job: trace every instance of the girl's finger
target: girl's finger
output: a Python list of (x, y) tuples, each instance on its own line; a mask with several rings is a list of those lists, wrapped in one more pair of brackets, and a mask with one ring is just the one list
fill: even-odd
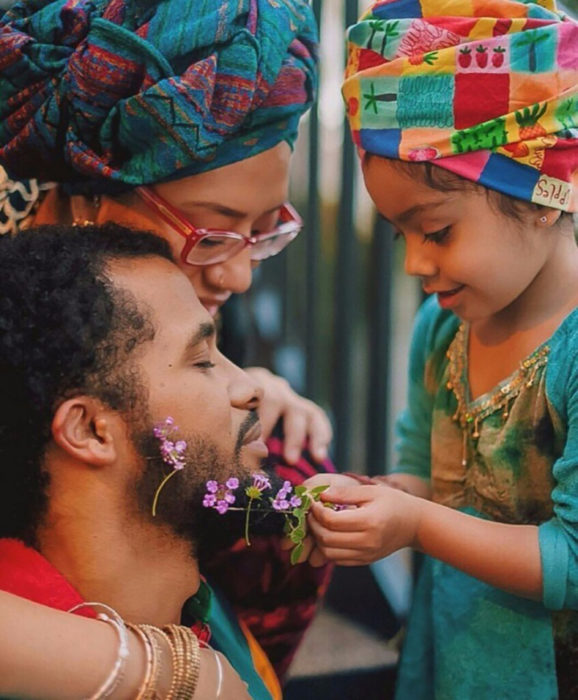
[(373, 500), (379, 495), (383, 493), (384, 487), (379, 485), (363, 484), (361, 485), (353, 484), (350, 486), (332, 486), (321, 495), (321, 500), (339, 504), (359, 506)]

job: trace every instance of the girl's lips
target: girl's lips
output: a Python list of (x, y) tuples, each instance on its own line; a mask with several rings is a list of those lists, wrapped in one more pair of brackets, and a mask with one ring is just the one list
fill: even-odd
[(453, 306), (457, 303), (458, 296), (463, 289), (464, 289), (465, 285), (461, 285), (451, 290), (443, 291), (437, 291), (438, 300), (439, 304), (444, 308), (449, 308)]

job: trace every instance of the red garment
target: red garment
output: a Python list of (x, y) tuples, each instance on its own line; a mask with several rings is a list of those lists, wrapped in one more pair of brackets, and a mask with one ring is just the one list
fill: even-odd
[[(0, 538), (0, 590), (13, 594), (58, 610), (67, 611), (73, 607), (86, 601), (80, 594), (50, 562), (38, 552), (16, 539)], [(210, 632), (206, 624), (199, 622), (191, 627), (199, 639), (209, 642)], [(92, 617), (96, 616), (92, 609), (86, 606), (76, 614)]]

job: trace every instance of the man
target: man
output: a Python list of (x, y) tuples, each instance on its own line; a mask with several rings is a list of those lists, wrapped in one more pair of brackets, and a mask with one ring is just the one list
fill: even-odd
[[(216, 351), (214, 323), (197, 299), (189, 282), (172, 261), (167, 244), (158, 237), (109, 225), (102, 227), (45, 227), (0, 240), (0, 538), (0, 588), (66, 610), (80, 600), (95, 600), (111, 606), (130, 622), (162, 625), (174, 622), (203, 623), (203, 600), (197, 553), (199, 543), (211, 545), (211, 514), (201, 505), (207, 479), (226, 480), (230, 475), (245, 476), (258, 468), (267, 451), (259, 437), (258, 406), (262, 395), (250, 378)], [(255, 671), (244, 636), (224, 609), (214, 639), (248, 685), (251, 698), (281, 697), (272, 677), (270, 694)], [(186, 442), (184, 465), (161, 490), (154, 517), (151, 508), (156, 491), (171, 468), (163, 461), (160, 441), (153, 431), (169, 417), (174, 420), (174, 439)]]

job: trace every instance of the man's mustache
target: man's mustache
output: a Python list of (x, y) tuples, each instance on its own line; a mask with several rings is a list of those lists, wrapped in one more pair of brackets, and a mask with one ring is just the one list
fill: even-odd
[(247, 434), (259, 421), (259, 415), (256, 409), (251, 409), (243, 422), (240, 426), (235, 448), (235, 452), (239, 452), (243, 444), (244, 439)]

